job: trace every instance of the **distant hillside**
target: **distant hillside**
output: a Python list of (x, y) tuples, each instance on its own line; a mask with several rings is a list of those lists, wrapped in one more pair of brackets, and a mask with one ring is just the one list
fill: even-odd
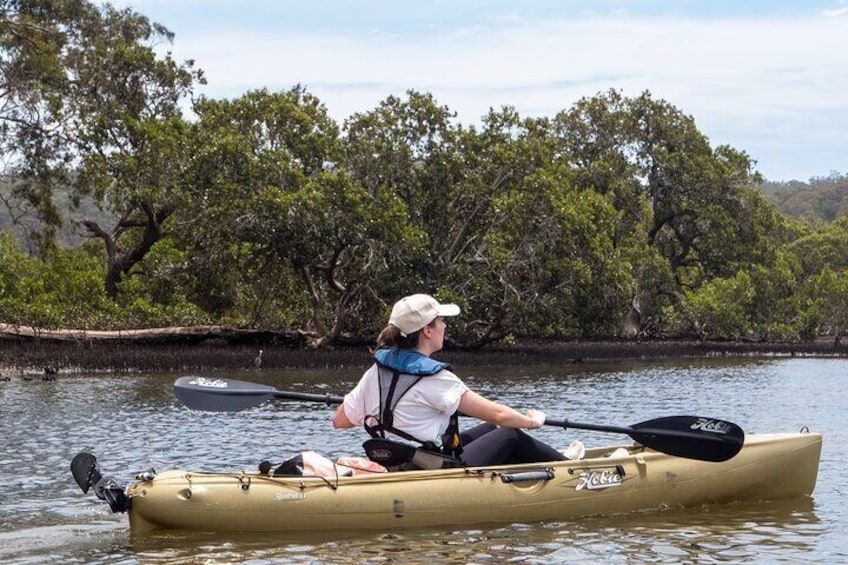
[(761, 188), (766, 197), (775, 204), (782, 213), (798, 218), (817, 219), (830, 222), (841, 216), (848, 215), (848, 175), (833, 175), (826, 178), (816, 178), (807, 183), (796, 181), (780, 183), (766, 182)]
[[(61, 215), (65, 220), (59, 231), (58, 238), (59, 244), (66, 247), (77, 247), (86, 239), (79, 230), (69, 219), (89, 218), (99, 222), (103, 225), (110, 226), (117, 220), (117, 216), (101, 211), (91, 199), (82, 199), (79, 208), (74, 208), (67, 189), (57, 189), (55, 200)], [(27, 238), (27, 228), (15, 224), (12, 213), (5, 204), (6, 198), (1, 198), (0, 203), (0, 231), (12, 231), (25, 249), (29, 249)], [(11, 190), (8, 185), (0, 185), (0, 191), (4, 192), (3, 197), (7, 197)], [(15, 209), (15, 215), (20, 216), (20, 211)]]

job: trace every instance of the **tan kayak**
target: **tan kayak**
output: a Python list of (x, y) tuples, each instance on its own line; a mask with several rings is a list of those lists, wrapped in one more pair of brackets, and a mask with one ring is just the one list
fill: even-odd
[[(458, 526), (568, 519), (586, 515), (747, 500), (768, 500), (811, 495), (816, 484), (822, 440), (820, 433), (747, 435), (740, 453), (726, 461), (712, 462), (676, 457), (635, 445), (588, 449), (582, 460), (541, 464), (396, 472), (336, 478), (296, 477), (275, 477), (250, 472), (213, 474), (174, 470), (143, 478), (125, 488), (131, 529), (134, 535), (161, 529), (260, 532), (298, 532), (340, 530), (390, 531), (404, 528)], [(627, 450), (609, 457), (619, 447)]]

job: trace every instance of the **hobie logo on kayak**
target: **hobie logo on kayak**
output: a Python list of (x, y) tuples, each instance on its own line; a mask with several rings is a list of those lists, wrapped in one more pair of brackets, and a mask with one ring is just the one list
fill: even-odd
[(221, 388), (227, 388), (228, 384), (226, 381), (217, 379), (213, 380), (202, 377), (198, 377), (188, 383), (202, 387)]
[(575, 488), (576, 491), (585, 489), (590, 490), (599, 490), (622, 485), (622, 475), (615, 471), (607, 470), (599, 471), (583, 472), (578, 477), (578, 483)]
[(718, 420), (713, 420), (705, 418), (699, 418), (698, 421), (691, 425), (690, 428), (694, 430), (699, 430), (721, 434), (726, 434), (730, 432), (730, 428), (729, 423)]

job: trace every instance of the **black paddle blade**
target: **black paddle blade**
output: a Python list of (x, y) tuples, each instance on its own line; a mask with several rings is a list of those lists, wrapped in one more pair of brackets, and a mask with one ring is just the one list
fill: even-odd
[(220, 379), (192, 376), (178, 377), (174, 384), (174, 394), (187, 407), (195, 410), (234, 412), (255, 406), (275, 397), (275, 387), (228, 379)]
[(617, 426), (581, 423), (566, 420), (546, 419), (545, 424), (557, 427), (626, 434), (644, 446), (670, 455), (698, 460), (717, 462), (728, 460), (740, 451), (744, 442), (744, 432), (737, 424), (719, 419), (694, 416), (675, 416), (654, 419), (631, 426)]
[(744, 431), (736, 424), (720, 419), (695, 416), (672, 416), (650, 420), (633, 425), (630, 437), (642, 444), (658, 451), (681, 457), (716, 462), (725, 461), (735, 456), (742, 448), (744, 441)]

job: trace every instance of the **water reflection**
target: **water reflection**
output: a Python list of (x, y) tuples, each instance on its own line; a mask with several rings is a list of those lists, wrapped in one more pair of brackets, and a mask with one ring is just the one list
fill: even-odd
[[(770, 359), (574, 365), (544, 368), (475, 368), (464, 377), (473, 388), (521, 408), (540, 407), (553, 416), (594, 423), (629, 424), (676, 412), (715, 415), (741, 424), (749, 432), (794, 431), (805, 425), (826, 435), (815, 498), (591, 517), (575, 522), (509, 525), (454, 531), (404, 531), (363, 534), (322, 533), (293, 539), (281, 535), (229, 536), (169, 532), (135, 539), (128, 536), (126, 516), (110, 514), (104, 504), (80, 493), (68, 472), (68, 462), (78, 450), (94, 450), (106, 471), (123, 480), (148, 467), (205, 470), (253, 469), (263, 458), (278, 462), (298, 451), (318, 447), (329, 455), (358, 454), (362, 431), (330, 432), (330, 410), (318, 404), (272, 402), (235, 415), (189, 412), (174, 399), (171, 388), (175, 375), (71, 375), (54, 382), (12, 380), (0, 385), (0, 563), (28, 563), (51, 561), (86, 563), (421, 563), (545, 563), (609, 561), (634, 563), (795, 562), (836, 562), (848, 560), (848, 545), (841, 534), (848, 525), (841, 508), (848, 483), (842, 464), (848, 455), (848, 402), (841, 396), (848, 360), (820, 359)], [(290, 390), (343, 394), (360, 376), (356, 370), (243, 373), (227, 375)], [(546, 428), (536, 432), (545, 440), (561, 446), (577, 435), (587, 444), (616, 442), (620, 436)]]

